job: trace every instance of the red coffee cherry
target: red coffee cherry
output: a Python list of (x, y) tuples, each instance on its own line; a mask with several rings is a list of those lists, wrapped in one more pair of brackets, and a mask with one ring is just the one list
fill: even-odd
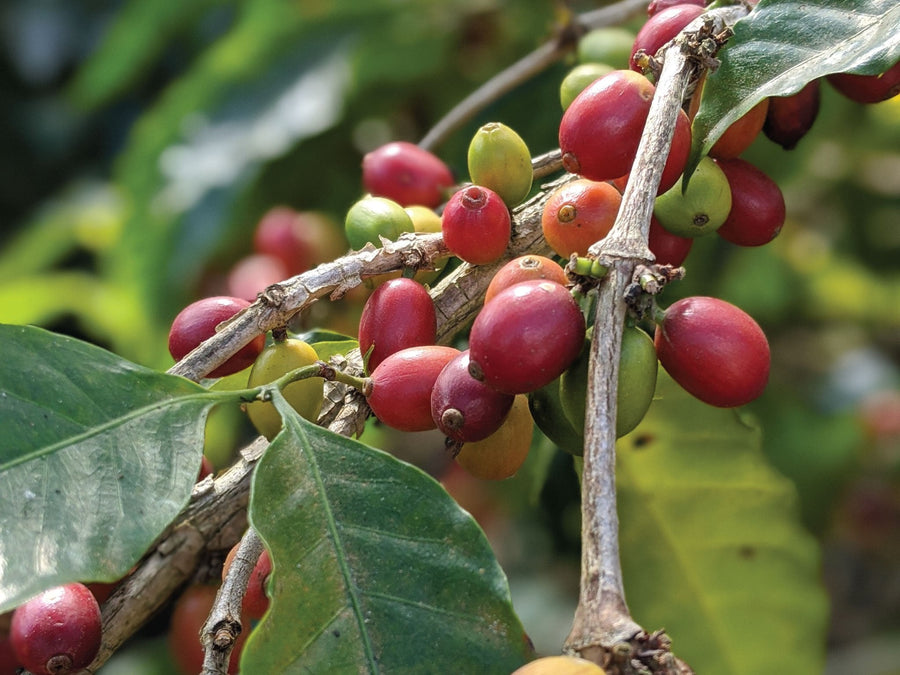
[(772, 141), (779, 144), (786, 150), (792, 150), (811, 128), (818, 114), (820, 103), (820, 80), (816, 79), (810, 82), (795, 94), (781, 97), (771, 97), (767, 114), (763, 129), (763, 133)]
[(500, 268), (492, 278), (485, 293), (484, 303), (488, 302), (500, 292), (513, 285), (528, 280), (547, 279), (564, 285), (568, 285), (568, 278), (563, 267), (550, 258), (533, 254), (528, 254), (513, 259)]
[(647, 8), (648, 16), (652, 16), (664, 10), (677, 5), (686, 4), (696, 5), (702, 7), (706, 6), (704, 0), (651, 0)]
[(676, 382), (695, 397), (708, 404), (719, 407), (731, 407), (743, 405), (755, 399), (763, 392), (768, 380), (770, 361), (769, 345), (761, 328), (749, 315), (730, 303), (711, 297), (696, 296), (679, 300), (666, 309), (664, 319), (657, 326), (654, 340), (659, 362)]
[(559, 186), (547, 199), (542, 214), (542, 229), (545, 240), (558, 255), (567, 259), (574, 253), (580, 256), (586, 256), (590, 246), (608, 235), (615, 221), (622, 199), (617, 189), (608, 183), (582, 179), (578, 179)]
[(849, 99), (859, 103), (875, 103), (890, 99), (900, 93), (900, 60), (881, 75), (861, 75), (842, 73), (828, 75), (827, 80), (836, 90)]
[(276, 206), (267, 211), (259, 220), (254, 231), (253, 240), (253, 247), (256, 253), (268, 255), (278, 258), (284, 263), (288, 276), (293, 276), (309, 270), (319, 263), (332, 260), (346, 252), (346, 243), (340, 235), (338, 224), (323, 214), (310, 211), (297, 211), (287, 206)]
[(671, 233), (660, 225), (659, 221), (655, 217), (651, 217), (648, 241), (648, 247), (655, 257), (656, 264), (664, 265), (681, 266), (690, 252), (694, 239), (689, 237), (682, 237)]
[(501, 426), (513, 403), (514, 395), (504, 394), (473, 378), (469, 372), (469, 350), (465, 350), (451, 360), (443, 369), (435, 381), (431, 396), (431, 410), (433, 419), (438, 429), (449, 438), (458, 443), (480, 441), (493, 433)]
[(499, 391), (510, 394), (525, 393), (536, 390), (555, 379), (569, 366), (581, 350), (585, 331), (585, 320), (577, 303), (565, 287), (555, 282), (540, 280), (519, 283), (501, 292), (482, 308), (474, 322), (470, 334), (470, 373)]
[(359, 322), (359, 347), (364, 357), (369, 353), (366, 368), (367, 372), (371, 372), (389, 355), (407, 347), (434, 344), (436, 337), (436, 313), (433, 301), (425, 287), (412, 279), (400, 278), (387, 281), (378, 287), (366, 301)]
[(101, 640), (101, 615), (99, 605), (90, 590), (83, 584), (73, 583), (47, 590), (18, 607), (13, 614), (10, 629), (10, 641), (16, 657), (22, 666), (36, 675), (58, 675), (79, 671), (91, 663), (99, 651)]
[(509, 242), (511, 231), (511, 218), (507, 207), (498, 194), (487, 188), (474, 185), (458, 191), (449, 199), (442, 214), (442, 229), (445, 244), (452, 253), (463, 260), (476, 265), (487, 264), (495, 261), (503, 255)]
[(714, 144), (708, 153), (711, 157), (723, 159), (737, 157), (747, 149), (757, 137), (761, 131), (765, 121), (769, 105), (769, 99), (765, 98), (758, 103), (741, 117), (731, 124)]
[[(250, 305), (249, 301), (239, 298), (227, 296), (215, 296), (202, 299), (192, 303), (183, 309), (175, 318), (169, 331), (168, 346), (171, 355), (177, 362), (200, 344), (215, 334), (216, 327)], [(259, 335), (242, 348), (227, 361), (208, 374), (210, 378), (222, 377), (242, 370), (253, 363), (265, 345), (265, 335)]]
[(428, 345), (403, 349), (385, 358), (373, 372), (369, 380), (370, 387), (366, 396), (369, 405), (376, 417), (388, 426), (401, 431), (424, 431), (436, 428), (431, 412), (431, 395), (436, 379), (446, 364), (460, 352), (456, 348), (434, 345)]
[[(242, 613), (252, 620), (260, 620), (269, 607), (270, 601), (266, 589), (272, 566), (271, 559), (268, 551), (264, 549), (251, 573), (247, 588), (242, 601)], [(237, 542), (229, 552), (223, 564), (222, 581), (224, 582), (241, 542)]]
[(403, 206), (422, 205), (434, 208), (444, 202), (444, 192), (454, 184), (454, 178), (448, 166), (437, 156), (409, 142), (395, 141), (384, 145), (366, 154), (362, 162), (363, 185), (367, 191), (374, 195), (390, 198)]
[(758, 246), (768, 243), (779, 233), (785, 221), (786, 209), (783, 195), (777, 184), (763, 172), (747, 161), (739, 158), (716, 161), (725, 174), (732, 192), (732, 205), (728, 217), (717, 232), (724, 239), (740, 246)]
[(258, 294), (271, 285), (287, 279), (291, 276), (285, 264), (280, 258), (267, 254), (256, 253), (245, 256), (236, 262), (229, 271), (227, 278), (227, 291), (231, 296), (241, 298), (252, 302), (257, 298)]
[[(559, 128), (559, 142), (562, 153), (563, 164), (567, 171), (595, 181), (615, 180), (630, 172), (645, 123), (655, 88), (644, 76), (629, 70), (616, 70), (592, 83), (579, 94), (564, 113)], [(663, 192), (675, 184), (683, 171), (690, 151), (691, 141), (690, 121), (684, 111), (679, 111), (672, 144), (667, 158), (658, 192)]]
[(660, 48), (673, 39), (690, 23), (704, 12), (704, 7), (689, 3), (679, 3), (654, 12), (637, 33), (632, 49), (630, 63), (630, 68), (639, 73), (643, 72), (641, 68), (635, 61), (635, 56), (640, 49), (649, 56), (655, 55)]

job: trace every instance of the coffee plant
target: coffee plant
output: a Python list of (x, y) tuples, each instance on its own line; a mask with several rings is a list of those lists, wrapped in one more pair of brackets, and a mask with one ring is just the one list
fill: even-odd
[[(9, 218), (24, 221), (0, 252), (0, 504), (0, 673), (461, 673), (735, 675), (889, 672), (900, 657), (896, 636), (900, 467), (900, 278), (896, 273), (900, 115), (900, 8), (894, 0), (618, 0), (597, 8), (587, 3), (481, 2), (229, 3), (127, 0), (59, 74), (78, 124), (117, 148), (100, 169), (37, 206), (18, 193)], [(40, 169), (8, 170), (12, 196)], [(40, 116), (30, 116), (28, 133), (51, 145)], [(889, 646), (877, 651), (869, 635), (883, 629)]]

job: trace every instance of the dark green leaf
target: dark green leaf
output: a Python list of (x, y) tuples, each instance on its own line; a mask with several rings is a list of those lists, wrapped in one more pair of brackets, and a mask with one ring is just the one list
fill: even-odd
[(765, 97), (793, 94), (814, 79), (833, 73), (850, 71), (865, 74), (876, 74), (884, 71), (900, 59), (900, 5), (894, 0), (762, 0), (756, 8), (734, 25), (734, 35), (720, 52), (721, 67), (709, 75), (704, 85), (702, 102), (693, 124), (693, 150), (689, 166), (693, 167), (730, 125)]
[(0, 325), (0, 343), (5, 357), (0, 364), (0, 428), (4, 429), (0, 452), (0, 511), (4, 520), (0, 533), (0, 611), (7, 610), (43, 589), (72, 581), (113, 581), (124, 575), (187, 502), (200, 465), (206, 416), (212, 405), (234, 394), (214, 395), (188, 380), (142, 368), (97, 347), (32, 327)]
[(649, 630), (664, 627), (674, 640), (674, 651), (699, 673), (817, 675), (822, 672), (828, 611), (826, 596), (820, 582), (819, 551), (812, 537), (800, 527), (797, 499), (793, 484), (770, 467), (762, 454), (760, 429), (735, 410), (714, 408), (692, 398), (661, 371), (656, 398), (642, 425), (618, 443), (618, 476), (623, 569), (628, 602), (636, 619)]
[(243, 652), (242, 671), (258, 673), (361, 672), (422, 673), (450, 667), (454, 673), (509, 673), (533, 656), (528, 639), (511, 606), (507, 582), (481, 530), (431, 477), (387, 454), (313, 425), (295, 415), (276, 391), (275, 402), (286, 424), (257, 467), (251, 494), (250, 518), (269, 548), (273, 561), (272, 603), (268, 613), (254, 631)]

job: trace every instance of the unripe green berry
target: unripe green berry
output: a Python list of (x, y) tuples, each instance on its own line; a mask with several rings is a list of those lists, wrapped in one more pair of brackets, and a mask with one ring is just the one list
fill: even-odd
[(583, 63), (572, 68), (562, 81), (560, 87), (560, 102), (563, 110), (567, 109), (570, 104), (581, 91), (594, 81), (614, 70), (612, 66), (602, 63)]
[(617, 27), (604, 27), (592, 30), (583, 36), (579, 42), (577, 49), (577, 55), (579, 63), (607, 63), (616, 68), (621, 69), (628, 68), (631, 53), (635, 38), (635, 34), (623, 28)]
[(380, 236), (390, 240), (396, 240), (403, 232), (414, 232), (414, 226), (409, 215), (399, 203), (387, 198), (368, 196), (358, 201), (349, 208), (345, 220), (345, 232), (351, 247), (355, 250), (362, 248), (367, 243), (371, 243), (377, 247), (381, 246)]
[(683, 177), (670, 189), (657, 197), (654, 206), (654, 214), (661, 225), (672, 234), (684, 237), (697, 237), (714, 232), (725, 222), (731, 209), (732, 197), (728, 180), (721, 168), (710, 157), (704, 157), (699, 163), (688, 184), (687, 189), (683, 190)]
[(533, 174), (530, 151), (522, 138), (512, 128), (497, 122), (484, 125), (476, 132), (469, 145), (467, 158), (469, 174), (473, 183), (491, 189), (499, 195), (508, 208), (512, 208), (526, 198), (532, 186)]

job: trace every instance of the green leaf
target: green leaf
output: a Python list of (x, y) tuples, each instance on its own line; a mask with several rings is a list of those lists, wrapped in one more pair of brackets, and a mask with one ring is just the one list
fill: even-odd
[(817, 675), (822, 672), (828, 609), (826, 596), (820, 584), (819, 552), (815, 541), (799, 524), (797, 497), (792, 483), (768, 465), (761, 450), (761, 430), (737, 410), (713, 408), (689, 396), (661, 370), (656, 399), (642, 425), (618, 443), (618, 480), (623, 571), (628, 603), (637, 621), (649, 630), (664, 627), (673, 639), (673, 650), (699, 673)]
[(480, 529), (435, 481), (417, 469), (382, 452), (318, 427), (297, 416), (277, 392), (272, 393), (285, 423), (258, 466), (251, 491), (250, 520), (269, 548), (273, 563), (271, 609), (251, 635), (242, 655), (242, 671), (257, 673), (362, 672), (419, 673), (450, 668), (453, 672), (508, 673), (533, 657), (529, 641), (511, 605), (506, 579)]
[(734, 24), (734, 35), (719, 53), (721, 66), (708, 76), (703, 88), (702, 102), (693, 123), (693, 149), (688, 166), (690, 172), (727, 128), (763, 98), (795, 93), (811, 80), (833, 73), (850, 71), (863, 74), (878, 74), (900, 60), (900, 5), (894, 0), (762, 0), (754, 10)]
[(73, 581), (115, 581), (126, 573), (187, 502), (200, 465), (206, 416), (214, 404), (234, 395), (212, 395), (194, 382), (139, 367), (95, 346), (36, 328), (0, 324), (0, 343), (5, 357), (0, 364), (0, 427), (4, 431), (0, 449), (0, 510), (4, 520), (0, 535), (0, 612), (10, 609), (43, 589)]

